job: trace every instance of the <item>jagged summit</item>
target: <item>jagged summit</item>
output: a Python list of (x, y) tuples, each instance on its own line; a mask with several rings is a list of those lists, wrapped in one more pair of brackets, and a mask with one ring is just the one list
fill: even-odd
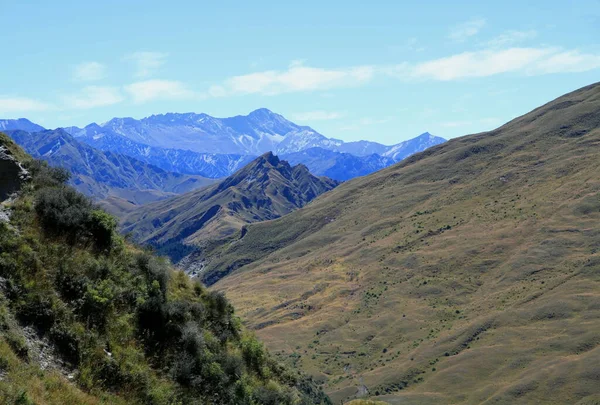
[[(374, 153), (382, 155), (401, 145), (407, 145), (406, 141), (398, 145), (388, 146), (369, 141), (348, 142), (324, 136), (308, 126), (297, 125), (284, 117), (266, 108), (259, 108), (244, 115), (222, 118), (214, 117), (204, 113), (177, 113), (173, 112), (152, 115), (138, 120), (131, 117), (114, 118), (100, 125), (91, 124), (83, 128), (70, 127), (68, 132), (93, 146), (98, 146), (98, 139), (108, 137), (113, 140), (109, 143), (105, 143), (101, 146), (125, 154), (135, 154), (138, 148), (127, 143), (132, 142), (149, 147), (168, 149), (184, 150), (201, 153), (251, 155), (256, 156), (271, 150), (278, 154), (298, 152), (309, 148), (318, 147), (333, 151), (349, 153), (359, 156), (368, 156)], [(406, 147), (407, 152), (415, 153), (422, 149)], [(444, 142), (443, 138), (433, 137), (432, 143)]]
[(179, 243), (194, 244), (204, 240), (230, 236), (248, 223), (277, 218), (303, 206), (321, 194), (333, 188), (339, 183), (333, 180), (312, 175), (304, 165), (291, 166), (287, 161), (281, 160), (271, 152), (267, 152), (218, 184), (190, 193), (157, 203), (149, 204), (134, 211), (123, 220), (123, 228), (125, 232), (131, 232), (138, 241), (160, 246), (174, 242)]
[(272, 151), (268, 151), (259, 157), (260, 160), (263, 160), (268, 162), (274, 165), (278, 164), (280, 160), (279, 159)]

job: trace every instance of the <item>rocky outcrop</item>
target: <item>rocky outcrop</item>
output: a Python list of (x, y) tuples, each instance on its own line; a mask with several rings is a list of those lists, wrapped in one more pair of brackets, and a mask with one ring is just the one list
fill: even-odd
[(21, 164), (11, 153), (8, 149), (0, 145), (0, 202), (5, 200), (12, 194), (18, 191), (21, 187), (23, 183), (29, 176), (28, 172), (23, 168)]

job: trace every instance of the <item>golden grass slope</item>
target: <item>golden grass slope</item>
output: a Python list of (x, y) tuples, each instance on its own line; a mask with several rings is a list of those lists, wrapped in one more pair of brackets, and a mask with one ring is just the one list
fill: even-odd
[(598, 403), (600, 382), (600, 83), (568, 94), (493, 131), (451, 140), (368, 177), (352, 180), (319, 197), (308, 206), (279, 219), (248, 226), (246, 234), (205, 254), (210, 261), (205, 279), (211, 282), (229, 273), (213, 287), (226, 292), (240, 314), (274, 353), (318, 377), (336, 404), (363, 395), (394, 404), (429, 404)]

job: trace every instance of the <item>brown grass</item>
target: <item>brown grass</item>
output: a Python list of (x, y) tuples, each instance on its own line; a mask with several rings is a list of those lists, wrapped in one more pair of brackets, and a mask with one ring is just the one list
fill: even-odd
[(600, 84), (579, 90), (519, 118), (494, 131), (452, 140), (378, 173), (343, 184), (302, 209), (280, 219), (250, 226), (244, 238), (235, 244), (222, 246), (210, 253), (212, 269), (239, 269), (215, 285), (217, 289), (225, 291), (242, 317), (279, 357), (312, 373), (322, 383), (335, 402), (352, 399), (364, 385), (369, 394), (392, 404), (565, 403), (592, 401), (600, 392), (600, 107)]

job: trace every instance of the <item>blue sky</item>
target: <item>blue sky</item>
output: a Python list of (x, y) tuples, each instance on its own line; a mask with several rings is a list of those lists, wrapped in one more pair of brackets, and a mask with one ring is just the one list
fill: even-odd
[(187, 1), (0, 1), (2, 24), (0, 42), (4, 56), (0, 78), (0, 118), (26, 117), (47, 127), (101, 123), (115, 116), (141, 117), (164, 112), (203, 112), (220, 117), (244, 114), (264, 106), (298, 123), (309, 125), (327, 136), (347, 140), (370, 139), (390, 145), (427, 131), (448, 138), (488, 130), (567, 92), (600, 80), (600, 0), (520, 1), (301, 1), (231, 1), (209, 2)]

